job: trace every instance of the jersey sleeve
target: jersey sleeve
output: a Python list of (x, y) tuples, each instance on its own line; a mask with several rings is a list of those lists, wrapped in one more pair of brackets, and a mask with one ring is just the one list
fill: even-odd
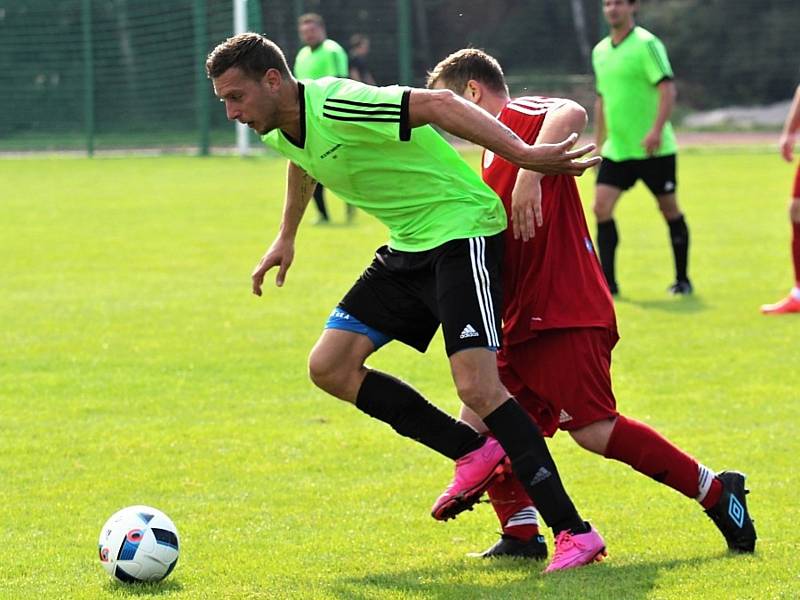
[(325, 98), (322, 110), (322, 118), (326, 126), (344, 141), (351, 143), (374, 143), (378, 141), (408, 141), (411, 137), (409, 114), (409, 105), (410, 89), (399, 86), (376, 87), (349, 80), (341, 80), (342, 84), (335, 89)]
[(666, 50), (662, 42), (657, 38), (653, 37), (644, 44), (646, 51), (646, 55), (644, 59), (645, 71), (649, 81), (655, 86), (664, 79), (674, 79), (673, 73)]
[(337, 45), (337, 50), (333, 54), (333, 58), (335, 65), (335, 69), (336, 71), (335, 76), (340, 77), (349, 77), (349, 60), (347, 54), (342, 47)]

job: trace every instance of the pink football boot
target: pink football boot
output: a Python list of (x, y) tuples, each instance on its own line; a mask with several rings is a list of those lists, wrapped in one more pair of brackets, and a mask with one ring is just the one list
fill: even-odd
[(604, 540), (596, 530), (590, 526), (590, 531), (582, 534), (574, 534), (567, 530), (560, 532), (556, 537), (554, 554), (551, 562), (545, 570), (545, 573), (573, 568), (601, 561), (607, 554)]
[(447, 520), (455, 517), (465, 510), (471, 510), (473, 506), (490, 485), (497, 479), (510, 472), (510, 462), (505, 452), (496, 439), (489, 437), (481, 447), (463, 456), (456, 461), (454, 478), (442, 494), (433, 505), (431, 515), (438, 520)]

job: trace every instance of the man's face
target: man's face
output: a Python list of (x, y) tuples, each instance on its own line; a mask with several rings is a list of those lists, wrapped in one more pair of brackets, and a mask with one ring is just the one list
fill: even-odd
[(232, 67), (213, 80), (215, 94), (225, 105), (227, 118), (244, 124), (253, 129), (262, 135), (278, 127), (277, 116), (277, 88), (268, 81), (268, 74), (275, 69), (267, 71), (259, 81), (247, 76), (239, 67)]
[(605, 18), (609, 25), (613, 27), (625, 25), (633, 18), (636, 4), (627, 2), (629, 0), (603, 0), (603, 11)]
[(317, 24), (312, 22), (307, 22), (300, 25), (298, 29), (298, 33), (301, 40), (305, 45), (315, 48), (321, 44), (325, 39), (326, 35), (324, 29)]

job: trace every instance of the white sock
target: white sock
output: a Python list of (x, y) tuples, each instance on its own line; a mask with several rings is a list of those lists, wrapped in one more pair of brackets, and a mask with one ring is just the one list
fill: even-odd
[(509, 518), (505, 525), (505, 528), (509, 527), (526, 525), (537, 526), (539, 525), (537, 510), (532, 506), (521, 509)]
[(701, 504), (705, 499), (710, 489), (712, 483), (715, 477), (715, 473), (702, 464), (698, 463), (698, 488), (699, 492), (695, 499)]
[(799, 300), (800, 300), (800, 287), (796, 286), (794, 287), (793, 287), (790, 293), (790, 294), (794, 299)]

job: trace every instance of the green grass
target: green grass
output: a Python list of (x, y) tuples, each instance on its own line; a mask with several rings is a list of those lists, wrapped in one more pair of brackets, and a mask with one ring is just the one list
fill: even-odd
[[(622, 466), (581, 451), (562, 433), (551, 444), (568, 488), (583, 514), (602, 530), (611, 554), (606, 563), (544, 578), (539, 564), (474, 561), (464, 555), (493, 543), (497, 526), (488, 505), (445, 525), (429, 518), (429, 506), (452, 475), (449, 462), (313, 388), (305, 374), (305, 359), (329, 311), (386, 238), (381, 226), (362, 214), (355, 226), (303, 227), (286, 287), (251, 296), (249, 274), (276, 232), (283, 192), (283, 163), (268, 159), (207, 158), (7, 160), (0, 162), (0, 594), (0, 598), (350, 598), (354, 599), (577, 598), (787, 598), (800, 597), (798, 479), (800, 397), (796, 372), (800, 318), (762, 318), (757, 305), (780, 298), (792, 283), (785, 204), (793, 171), (774, 154), (703, 152), (680, 157), (680, 197), (692, 234), (691, 271), (697, 294), (687, 299), (666, 297), (672, 263), (665, 224), (642, 186), (625, 196), (618, 209), (620, 298), (617, 304), (622, 339), (614, 355), (615, 388), (622, 411), (650, 423), (711, 468), (738, 468), (748, 472), (760, 540), (755, 557), (729, 557), (717, 531), (696, 504)], [(127, 587), (112, 583), (95, 558), (100, 525), (118, 508), (139, 503), (155, 505), (171, 516), (181, 532), (182, 550), (177, 570), (161, 585)], [(439, 339), (425, 357), (398, 345), (385, 348), (370, 363), (407, 379), (451, 413), (458, 408)], [(580, 180), (588, 204), (593, 177)], [(334, 217), (342, 222), (343, 206), (333, 199)]]

